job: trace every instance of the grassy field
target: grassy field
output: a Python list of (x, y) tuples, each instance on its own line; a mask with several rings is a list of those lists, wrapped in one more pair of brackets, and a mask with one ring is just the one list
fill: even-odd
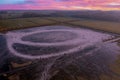
[(4, 20), (0, 20), (0, 32), (8, 31), (10, 30), (19, 29), (33, 27), (52, 25), (59, 25), (61, 24), (66, 25), (70, 25), (74, 27), (75, 26), (82, 27), (80, 26), (93, 29), (100, 30), (108, 32), (116, 33), (120, 34), (120, 23), (118, 22), (113, 22), (103, 21), (93, 20), (89, 20), (77, 18), (72, 18), (56, 17), (49, 17), (41, 18), (38, 17), (34, 18), (26, 18), (12, 19)]
[(12, 19), (4, 20), (0, 20), (0, 32), (5, 32), (11, 30), (20, 29), (33, 27), (40, 26), (49, 25), (56, 24), (56, 22), (44, 19), (45, 18), (21, 18), (23, 19), (19, 18), (21, 19)]
[(74, 25), (81, 26), (85, 26), (85, 27), (99, 30), (103, 30), (103, 31), (116, 33), (120, 34), (120, 23), (114, 22), (103, 21), (89, 20), (82, 20), (78, 21), (74, 21), (69, 23)]

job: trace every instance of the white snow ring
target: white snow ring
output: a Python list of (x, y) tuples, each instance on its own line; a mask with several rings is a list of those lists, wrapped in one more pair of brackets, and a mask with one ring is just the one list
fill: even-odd
[[(87, 41), (85, 41), (80, 37), (83, 36), (80, 31), (75, 29), (56, 29), (54, 30), (46, 30), (36, 31), (25, 33), (24, 32), (18, 33), (10, 32), (6, 34), (7, 39), (7, 43), (9, 51), (15, 55), (21, 57), (29, 59), (40, 59), (52, 57), (61, 55), (73, 53), (73, 52), (80, 51), (85, 48), (89, 45), (93, 45), (93, 43), (89, 43), (89, 40), (87, 44), (86, 42)], [(51, 32), (53, 31), (64, 31), (73, 33), (77, 35), (78, 36), (74, 39), (61, 42), (49, 43), (38, 43), (26, 41), (22, 41), (22, 37), (23, 37), (34, 34), (44, 32)], [(65, 45), (70, 46), (75, 45), (75, 47), (71, 49), (63, 51), (58, 53), (52, 54), (39, 55), (35, 56), (22, 54), (13, 49), (12, 45), (15, 43), (17, 43), (24, 44), (30, 46), (37, 46), (35, 47), (44, 46), (63, 46)]]

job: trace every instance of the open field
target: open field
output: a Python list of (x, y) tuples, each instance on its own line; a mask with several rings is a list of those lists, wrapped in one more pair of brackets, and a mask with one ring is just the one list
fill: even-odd
[(72, 18), (68, 17), (70, 18), (58, 17), (48, 17), (42, 18), (39, 17), (35, 18), (26, 18), (12, 19), (4, 20), (0, 20), (0, 31), (2, 32), (12, 30), (25, 28), (36, 27), (40, 26), (55, 25), (62, 25), (60, 24), (65, 25), (69, 25), (74, 27), (75, 26), (81, 27), (81, 26), (86, 28), (97, 29), (95, 30), (100, 30), (108, 32), (116, 33), (120, 34), (120, 23), (118, 22), (101, 21), (91, 20), (76, 18)]
[(101, 30), (109, 32), (117, 33), (120, 34), (120, 23), (116, 22), (100, 21), (90, 20), (82, 20), (78, 21), (74, 21), (69, 23), (71, 24), (81, 26), (85, 26), (85, 27), (94, 29)]
[(21, 18), (23, 19), (19, 18), (21, 19), (12, 19), (4, 20), (0, 20), (0, 32), (4, 32), (12, 30), (20, 29), (33, 27), (40, 26), (49, 25), (56, 24), (56, 22), (48, 20), (46, 20), (42, 18)]

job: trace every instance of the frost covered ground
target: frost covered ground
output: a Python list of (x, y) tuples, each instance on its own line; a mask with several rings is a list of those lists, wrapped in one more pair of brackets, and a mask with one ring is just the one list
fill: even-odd
[[(117, 76), (119, 75), (110, 70), (109, 65), (113, 63), (116, 59), (117, 57), (115, 56), (119, 55), (119, 51), (118, 53), (119, 48), (116, 43), (111, 43), (110, 41), (104, 42), (103, 41), (110, 38), (115, 36), (113, 34), (103, 33), (91, 30), (78, 28), (73, 28), (65, 26), (44, 26), (46, 27), (41, 27), (26, 29), (22, 30), (10, 31), (8, 32), (4, 35), (1, 34), (0, 41), (1, 39), (0, 45), (3, 45), (3, 50), (2, 48), (0, 56), (2, 61), (1, 63), (6, 60), (14, 60), (18, 59), (18, 61), (22, 61), (23, 63), (28, 61), (37, 62), (37, 65), (32, 68), (33, 72), (29, 73), (32, 74), (31, 79), (32, 80), (49, 80), (61, 70), (62, 70), (67, 73), (68, 73), (72, 80), (76, 80), (76, 76), (82, 76), (80, 77), (90, 78), (93, 80), (99, 80), (100, 75), (104, 74), (110, 76)], [(4, 59), (2, 58), (4, 53), (4, 49), (5, 50), (7, 54)], [(75, 69), (68, 68), (71, 66), (75, 67), (73, 68)], [(5, 42), (4, 44), (1, 42)]]

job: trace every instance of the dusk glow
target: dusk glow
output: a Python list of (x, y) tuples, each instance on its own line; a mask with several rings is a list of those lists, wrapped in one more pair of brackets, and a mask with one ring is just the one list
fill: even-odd
[(0, 0), (0, 10), (120, 10), (120, 0)]

